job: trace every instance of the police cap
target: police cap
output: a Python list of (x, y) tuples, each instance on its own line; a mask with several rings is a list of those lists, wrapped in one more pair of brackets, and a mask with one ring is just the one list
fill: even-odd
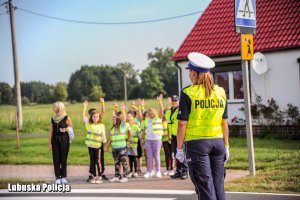
[(188, 67), (186, 67), (186, 69), (190, 69), (199, 72), (208, 72), (211, 68), (215, 67), (215, 64), (213, 60), (209, 57), (201, 53), (196, 52), (192, 52), (188, 54), (188, 61), (189, 59)]

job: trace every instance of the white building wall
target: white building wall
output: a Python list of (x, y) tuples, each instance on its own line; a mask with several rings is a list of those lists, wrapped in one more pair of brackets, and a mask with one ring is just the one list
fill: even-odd
[[(275, 52), (263, 53), (268, 61), (268, 71), (262, 75), (256, 74), (253, 69), (251, 63), (250, 70), (251, 87), (252, 97), (252, 102), (255, 102), (255, 93), (261, 96), (263, 101), (262, 103), (266, 104), (268, 99), (274, 98), (282, 111), (287, 108), (287, 104), (290, 103), (297, 107), (300, 111), (300, 71), (299, 64), (296, 59), (300, 57), (300, 49), (296, 49), (294, 50), (277, 51)], [(245, 118), (243, 112), (238, 110), (245, 105), (243, 101), (232, 101), (228, 100), (228, 122), (231, 123), (231, 119), (235, 117), (241, 118)], [(188, 63), (187, 61), (183, 61), (178, 63), (178, 65), (181, 69), (182, 75), (182, 84), (183, 88), (191, 84), (188, 74), (188, 70), (185, 69)], [(236, 60), (241, 58), (240, 57), (233, 57), (226, 57), (214, 59), (216, 61), (224, 61), (229, 59)]]
[(296, 49), (294, 50), (277, 51), (275, 52), (263, 53), (265, 56), (268, 63), (268, 71), (262, 75), (259, 75), (255, 73), (252, 67), (250, 72), (251, 80), (252, 97), (254, 98), (254, 93), (259, 94), (262, 98), (265, 105), (270, 98), (275, 99), (281, 110), (287, 109), (287, 104), (290, 103), (296, 106), (300, 109), (300, 77), (299, 64), (296, 59), (300, 57), (300, 49)]

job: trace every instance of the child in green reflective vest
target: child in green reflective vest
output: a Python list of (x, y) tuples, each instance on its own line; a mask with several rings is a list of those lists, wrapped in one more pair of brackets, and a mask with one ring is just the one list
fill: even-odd
[[(140, 127), (136, 124), (136, 121), (134, 116), (135, 114), (133, 110), (127, 112), (127, 121), (130, 125), (131, 130), (131, 134), (129, 142), (128, 153), (129, 162), (130, 170), (128, 177), (138, 177), (137, 163), (137, 159), (138, 151), (137, 153), (138, 142), (141, 132), (141, 131)], [(133, 165), (134, 167), (134, 173), (133, 170)]]
[[(89, 182), (92, 183), (102, 183), (102, 176), (100, 168), (101, 164), (100, 160), (101, 154), (101, 150), (102, 142), (105, 143), (106, 141), (106, 135), (105, 128), (104, 124), (101, 123), (102, 119), (102, 115), (96, 110), (91, 111), (90, 118), (86, 117), (86, 110), (88, 105), (88, 101), (84, 101), (83, 106), (83, 121), (85, 122), (85, 126), (87, 133), (85, 143), (88, 147), (90, 159), (90, 171), (89, 169), (90, 175)], [(98, 175), (97, 177), (96, 171), (96, 165), (97, 167)]]
[[(115, 167), (115, 176), (109, 181), (112, 182), (128, 182), (127, 175), (128, 167), (126, 161), (126, 146), (129, 145), (129, 141), (131, 133), (130, 125), (126, 122), (126, 118), (125, 107), (123, 104), (122, 109), (123, 110), (116, 113), (113, 113), (113, 126), (110, 131), (109, 134), (109, 141), (107, 142), (106, 149), (107, 151), (109, 145), (111, 144), (112, 148), (112, 154), (114, 159)], [(123, 175), (121, 176), (120, 172), (121, 164), (123, 167)]]

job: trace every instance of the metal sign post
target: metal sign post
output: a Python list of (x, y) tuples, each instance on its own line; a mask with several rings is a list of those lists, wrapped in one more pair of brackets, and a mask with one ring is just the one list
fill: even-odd
[(236, 32), (241, 33), (241, 50), (242, 66), (243, 82), (244, 98), (244, 102), (246, 125), (247, 141), (248, 151), (248, 155), (249, 167), (250, 175), (256, 175), (255, 167), (254, 150), (253, 139), (252, 126), (251, 113), (251, 109), (249, 79), (249, 60), (253, 60), (254, 54), (254, 49), (253, 47), (254, 43), (252, 34), (255, 34), (256, 30), (256, 0), (235, 0), (235, 22)]
[(242, 60), (242, 68), (243, 80), (244, 100), (245, 113), (246, 125), (247, 140), (248, 154), (248, 158), (250, 175), (256, 175), (255, 164), (254, 150), (253, 139), (252, 125), (251, 114), (251, 109), (249, 83), (249, 72), (248, 61), (244, 60)]

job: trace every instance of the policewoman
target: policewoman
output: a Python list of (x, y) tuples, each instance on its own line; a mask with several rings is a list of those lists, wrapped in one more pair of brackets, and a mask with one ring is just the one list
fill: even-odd
[(205, 55), (200, 53), (193, 52), (188, 54), (189, 63), (187, 68), (189, 71), (189, 75), (192, 85), (184, 88), (181, 92), (178, 116), (177, 151), (176, 158), (183, 163), (185, 157), (183, 148), (185, 140), (186, 161), (188, 162), (189, 173), (198, 195), (198, 199), (213, 200), (225, 200), (224, 181), (224, 166), (229, 157), (229, 147), (228, 136), (229, 134), (227, 120), (227, 106), (226, 95), (224, 89), (214, 84), (212, 75), (209, 70), (215, 66), (214, 61)]

